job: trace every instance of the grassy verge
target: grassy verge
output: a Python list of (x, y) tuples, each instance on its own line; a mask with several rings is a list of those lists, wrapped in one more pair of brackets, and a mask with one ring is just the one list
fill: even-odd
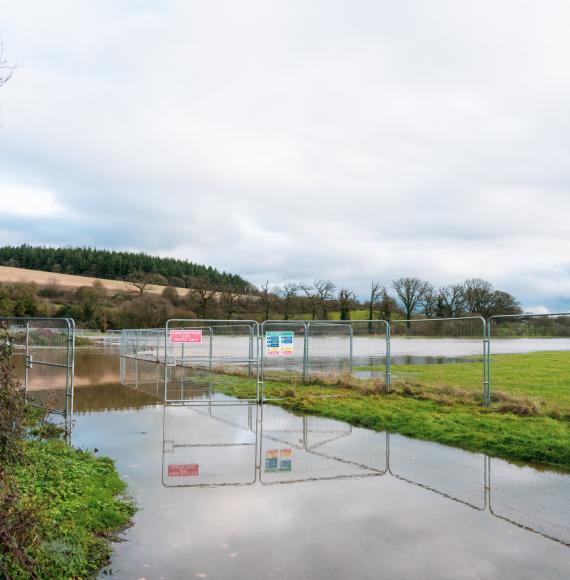
[(120, 479), (112, 461), (107, 458), (98, 458), (91, 453), (75, 449), (59, 438), (41, 441), (25, 441), (22, 448), (22, 460), (8, 471), (5, 492), (16, 498), (2, 514), (6, 525), (18, 526), (18, 519), (28, 528), (18, 539), (16, 548), (26, 556), (18, 561), (13, 550), (0, 551), (0, 576), (4, 567), (8, 578), (80, 578), (93, 577), (108, 560), (113, 533), (126, 525), (134, 511), (132, 502), (120, 496), (125, 492), (125, 485)]
[[(282, 381), (265, 381), (265, 395), (279, 405), (296, 412), (320, 415), (380, 431), (385, 430), (507, 459), (550, 465), (570, 470), (570, 413), (568, 409), (552, 411), (555, 407), (566, 399), (564, 378), (560, 378), (558, 386), (551, 386), (552, 405), (539, 405), (525, 394), (517, 396), (518, 382), (527, 370), (524, 365), (517, 367), (513, 359), (508, 371), (516, 373), (512, 380), (513, 393), (495, 392), (493, 404), (489, 408), (482, 406), (481, 377), (477, 378), (479, 390), (469, 388), (473, 372), (480, 373), (480, 365), (470, 363), (451, 365), (399, 365), (409, 368), (411, 382), (407, 382), (401, 377), (395, 383), (391, 392), (387, 393), (381, 381), (361, 381), (348, 377), (337, 378), (334, 382), (323, 377), (314, 379), (312, 384), (298, 384)], [(223, 389), (226, 394), (242, 398), (255, 396), (255, 382), (235, 375), (219, 377)], [(504, 355), (524, 357), (528, 355)]]
[(26, 404), (24, 389), (15, 377), (12, 356), (11, 338), (4, 325), (0, 324), (0, 578), (17, 579), (94, 577), (98, 571), (108, 560), (113, 533), (128, 523), (134, 510), (132, 502), (120, 496), (125, 492), (125, 485), (120, 479), (112, 461), (72, 447), (63, 439), (64, 430), (45, 420), (45, 413)]
[[(570, 352), (536, 352), (538, 353), (518, 354), (492, 355), (491, 368), (491, 392), (497, 400), (501, 400), (505, 394), (529, 399), (539, 410), (539, 414), (558, 416), (570, 416)], [(428, 390), (435, 388), (450, 387), (457, 390), (463, 390), (476, 395), (482, 393), (483, 373), (482, 361), (474, 357), (469, 362), (449, 364), (392, 365), (393, 384), (413, 384)], [(359, 367), (360, 370), (374, 370), (374, 367)], [(384, 367), (376, 369), (383, 371)]]

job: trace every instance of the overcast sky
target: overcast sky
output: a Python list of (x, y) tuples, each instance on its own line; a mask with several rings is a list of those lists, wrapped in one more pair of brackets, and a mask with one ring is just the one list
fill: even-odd
[(388, 283), (403, 275), (419, 276), (439, 285), (481, 276), (520, 298), (525, 308), (536, 311), (570, 309), (570, 3), (566, 0), (437, 1), (414, 0), (188, 1), (53, 1), (0, 0), (0, 26), (7, 59), (19, 65), (12, 80), (0, 90), (0, 242), (80, 245), (144, 251), (188, 259), (240, 274), (255, 283), (327, 278), (365, 294), (371, 278)]

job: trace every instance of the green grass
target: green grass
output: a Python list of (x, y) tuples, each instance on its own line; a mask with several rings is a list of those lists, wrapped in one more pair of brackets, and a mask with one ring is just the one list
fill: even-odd
[[(496, 389), (491, 407), (482, 405), (482, 362), (459, 363), (444, 365), (393, 365), (394, 379), (392, 392), (386, 393), (382, 380), (358, 380), (347, 376), (315, 378), (310, 386), (283, 380), (265, 381), (265, 397), (275, 399), (275, 403), (293, 411), (325, 416), (376, 430), (385, 430), (507, 459), (551, 465), (570, 471), (570, 353), (549, 352), (518, 355), (494, 355), (495, 384), (501, 386), (501, 390)], [(239, 376), (219, 376), (218, 380), (227, 394), (243, 398), (255, 396), (255, 382)]]
[[(44, 441), (27, 441), (24, 446), (25, 458), (23, 465), (12, 468), (11, 474), (20, 495), (22, 505), (32, 506), (35, 518), (33, 534), (38, 540), (29, 544), (27, 551), (35, 563), (37, 578), (79, 578), (94, 577), (99, 569), (107, 562), (110, 552), (110, 540), (115, 532), (128, 523), (134, 511), (132, 502), (121, 497), (127, 487), (120, 479), (112, 461), (105, 457), (97, 458), (92, 453), (74, 449), (64, 441), (55, 439)], [(18, 568), (17, 564), (5, 560), (12, 578), (28, 578), (29, 574)]]
[[(491, 374), (491, 393), (525, 396), (537, 403), (546, 413), (555, 411), (570, 416), (570, 352), (539, 352), (523, 354), (492, 355)], [(445, 386), (481, 393), (483, 388), (483, 373), (482, 358), (478, 361), (474, 357), (473, 362), (446, 364), (414, 365), (392, 365), (392, 373), (394, 385), (401, 381), (428, 388), (439, 388)], [(371, 368), (362, 367), (363, 371)]]

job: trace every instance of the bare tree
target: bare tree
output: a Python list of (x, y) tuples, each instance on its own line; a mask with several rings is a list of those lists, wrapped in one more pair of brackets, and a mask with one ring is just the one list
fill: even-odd
[(393, 287), (397, 295), (403, 306), (406, 315), (406, 319), (410, 320), (416, 308), (420, 302), (426, 290), (429, 286), (428, 282), (416, 278), (406, 277), (393, 281)]
[(424, 314), (426, 318), (432, 318), (436, 317), (437, 313), (438, 296), (437, 295), (434, 288), (431, 284), (427, 283), (423, 293), (420, 299), (420, 304), (423, 310)]
[(226, 288), (221, 291), (220, 298), (220, 306), (223, 312), (226, 319), (230, 320), (232, 317), (238, 310), (240, 306), (240, 293), (231, 288)]
[(269, 281), (267, 280), (261, 287), (260, 298), (263, 309), (263, 320), (269, 320), (270, 314), (270, 310), (272, 302), (272, 295), (269, 288)]
[[(376, 282), (372, 281), (371, 284), (371, 288), (369, 304), (369, 310), (368, 319), (371, 320), (373, 319), (374, 310), (374, 306), (380, 298), (384, 289), (384, 288), (380, 282)], [(371, 324), (369, 324), (369, 330), (371, 330)]]
[(334, 297), (335, 286), (331, 280), (316, 280), (312, 286), (302, 285), (300, 287), (308, 298), (311, 309), (312, 320), (316, 319), (318, 313), (320, 312), (323, 319), (328, 318), (328, 313), (327, 302), (330, 302)]
[(0, 39), (0, 87), (9, 81), (13, 74), (16, 66), (9, 65), (7, 61), (4, 56), (4, 44)]
[(151, 275), (140, 271), (136, 271), (128, 276), (127, 281), (128, 285), (133, 287), (133, 291), (141, 295), (145, 294), (148, 289), (149, 284), (151, 284)]
[(468, 313), (488, 317), (493, 309), (495, 291), (491, 283), (482, 279), (470, 279), (465, 281), (463, 286), (466, 305)]
[(465, 296), (464, 287), (460, 283), (439, 288), (438, 293), (438, 316), (441, 317), (451, 317), (449, 318), (459, 317), (463, 314), (465, 306)]
[(497, 290), (494, 294), (493, 314), (519, 314), (523, 313), (520, 303), (514, 296), (509, 293), (503, 291)]
[(216, 291), (209, 288), (206, 281), (199, 279), (194, 279), (192, 288), (190, 291), (190, 296), (191, 300), (196, 307), (196, 313), (199, 318), (205, 318), (210, 307), (216, 295)]
[(340, 320), (350, 320), (350, 313), (356, 299), (356, 296), (354, 292), (346, 288), (342, 288), (338, 291), (337, 298), (339, 304), (340, 316)]
[(276, 290), (276, 294), (281, 298), (283, 306), (283, 319), (288, 320), (291, 313), (291, 308), (296, 297), (299, 289), (299, 285), (289, 282), (284, 285), (283, 287)]
[(381, 292), (381, 298), (378, 304), (378, 312), (379, 318), (390, 322), (393, 313), (399, 311), (398, 305), (396, 301), (388, 292), (386, 288), (383, 288)]

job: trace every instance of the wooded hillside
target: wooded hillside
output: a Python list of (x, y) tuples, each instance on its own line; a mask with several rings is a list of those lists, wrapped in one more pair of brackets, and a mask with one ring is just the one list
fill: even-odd
[(220, 271), (212, 267), (198, 264), (184, 260), (154, 256), (141, 252), (130, 252), (106, 250), (91, 248), (56, 248), (26, 245), (0, 247), (0, 265), (21, 268), (115, 280), (126, 280), (133, 275), (142, 273), (154, 276), (153, 283), (158, 284), (189, 288), (195, 285), (197, 278), (213, 289), (229, 288), (245, 293), (250, 285), (245, 279), (238, 275)]

